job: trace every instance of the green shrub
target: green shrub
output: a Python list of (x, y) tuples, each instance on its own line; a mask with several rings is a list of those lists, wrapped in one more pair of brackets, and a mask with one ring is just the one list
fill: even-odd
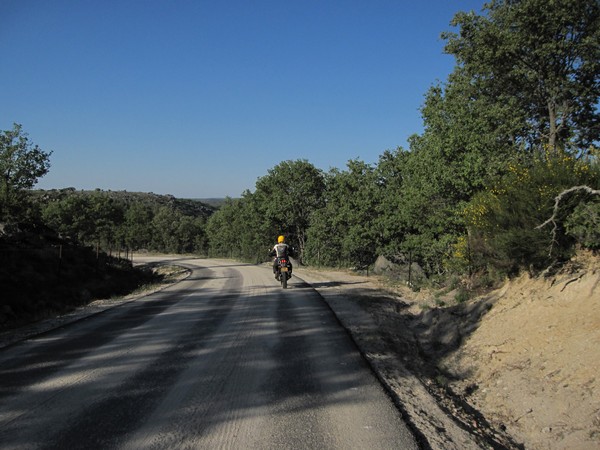
[[(494, 185), (474, 196), (463, 211), (469, 232), (467, 241), (460, 243), (463, 248), (468, 248), (468, 263), (472, 270), (491, 269), (510, 276), (524, 268), (538, 270), (545, 268), (553, 261), (566, 259), (572, 255), (576, 241), (585, 242), (587, 246), (598, 244), (597, 233), (598, 228), (597, 205), (580, 205), (583, 194), (577, 193), (566, 198), (555, 215), (556, 228), (550, 225), (538, 228), (554, 214), (555, 198), (564, 190), (574, 186), (583, 185), (597, 186), (599, 181), (597, 169), (587, 161), (579, 160), (572, 155), (562, 152), (555, 153), (543, 152), (525, 162), (509, 164), (505, 175)], [(466, 260), (467, 252), (461, 253)]]
[(581, 203), (574, 208), (573, 213), (569, 215), (565, 222), (565, 226), (566, 234), (573, 237), (583, 247), (592, 250), (596, 250), (600, 249), (600, 199)]

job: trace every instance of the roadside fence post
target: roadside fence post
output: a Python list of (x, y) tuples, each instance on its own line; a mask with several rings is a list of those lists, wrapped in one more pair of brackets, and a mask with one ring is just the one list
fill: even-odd
[(58, 274), (60, 277), (62, 262), (63, 247), (61, 243), (59, 246), (59, 255), (58, 270)]

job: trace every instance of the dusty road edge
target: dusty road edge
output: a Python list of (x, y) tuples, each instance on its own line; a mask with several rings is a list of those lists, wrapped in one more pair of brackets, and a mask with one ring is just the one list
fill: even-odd
[(392, 399), (408, 422), (420, 444), (424, 449), (441, 450), (452, 450), (492, 448), (496, 449), (519, 448), (510, 444), (506, 445), (495, 436), (480, 429), (477, 423), (465, 424), (465, 418), (453, 417), (451, 412), (437, 401), (422, 380), (408, 370), (401, 360), (380, 338), (375, 320), (355, 301), (325, 275), (309, 269), (299, 268), (295, 272), (300, 280), (305, 282), (318, 292), (353, 340)]

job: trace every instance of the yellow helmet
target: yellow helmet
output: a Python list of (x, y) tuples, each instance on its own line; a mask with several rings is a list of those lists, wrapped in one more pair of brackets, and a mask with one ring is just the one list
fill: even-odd
[(278, 236), (277, 242), (279, 243), (283, 243), (285, 239), (286, 238), (282, 235)]

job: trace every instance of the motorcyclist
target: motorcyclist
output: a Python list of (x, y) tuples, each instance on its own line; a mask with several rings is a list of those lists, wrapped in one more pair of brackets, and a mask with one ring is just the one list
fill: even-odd
[(279, 235), (277, 240), (277, 244), (272, 248), (269, 254), (270, 256), (275, 257), (273, 261), (273, 272), (277, 279), (277, 274), (278, 258), (284, 258), (288, 261), (289, 273), (289, 277), (293, 276), (292, 275), (292, 264), (290, 260), (293, 250), (289, 245), (285, 243), (285, 238), (283, 235)]

